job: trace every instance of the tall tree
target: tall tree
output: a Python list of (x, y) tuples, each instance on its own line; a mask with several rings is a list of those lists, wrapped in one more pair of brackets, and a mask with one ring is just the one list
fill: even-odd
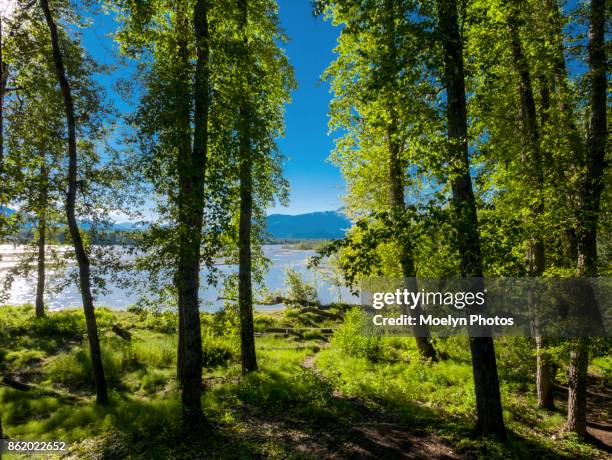
[(264, 234), (266, 209), (278, 198), (283, 201), (286, 194), (286, 183), (282, 177), (281, 164), (284, 158), (279, 154), (276, 139), (284, 133), (284, 106), (289, 100), (289, 94), (294, 85), (292, 70), (279, 44), (287, 40), (279, 26), (277, 1), (271, 0), (236, 0), (234, 14), (236, 40), (229, 45), (235, 49), (231, 63), (241, 69), (234, 84), (231, 78), (219, 83), (219, 89), (226, 87), (231, 99), (229, 107), (235, 109), (235, 168), (237, 172), (237, 193), (238, 203), (235, 211), (237, 218), (238, 278), (237, 282), (240, 326), (242, 371), (246, 373), (257, 370), (253, 320), (253, 290), (261, 281), (267, 262), (261, 251), (262, 238)]
[[(153, 187), (159, 202), (158, 212), (164, 221), (162, 225), (153, 225), (145, 240), (145, 251), (153, 254), (144, 263), (151, 272), (167, 271), (173, 274), (173, 289), (177, 296), (179, 323), (177, 375), (180, 384), (183, 419), (186, 428), (195, 430), (205, 423), (201, 404), (202, 382), (202, 347), (199, 292), (201, 263), (211, 267), (218, 249), (204, 240), (204, 235), (216, 231), (218, 222), (212, 218), (204, 226), (205, 212), (217, 205), (211, 197), (215, 192), (214, 184), (207, 184), (211, 127), (210, 118), (212, 99), (211, 43), (216, 39), (210, 29), (210, 17), (217, 3), (206, 0), (192, 2), (157, 2), (148, 6), (138, 2), (117, 2), (118, 12), (124, 21), (117, 38), (125, 55), (137, 59), (146, 58), (141, 61), (139, 72), (145, 90), (140, 99), (138, 109), (131, 119), (136, 125), (136, 139), (146, 160), (142, 162), (145, 177)], [(224, 162), (223, 158), (214, 161)]]
[[(238, 287), (239, 295), (240, 328), (241, 342), (241, 357), (243, 374), (257, 370), (257, 366), (254, 336), (253, 311), (252, 272), (251, 233), (253, 206), (253, 179), (252, 175), (253, 161), (251, 146), (251, 120), (252, 116), (250, 108), (249, 91), (253, 88), (247, 88), (240, 104), (239, 115), (240, 119), (239, 162), (240, 213), (239, 218), (239, 283)], [(247, 86), (252, 79), (248, 77), (251, 65), (248, 28), (249, 6), (248, 0), (238, 0), (243, 52), (243, 63), (246, 75)]]
[(66, 201), (66, 217), (79, 269), (79, 280), (86, 322), (96, 393), (96, 399), (99, 404), (104, 404), (108, 403), (108, 398), (100, 347), (91, 287), (89, 258), (85, 249), (76, 218), (75, 209), (77, 190), (78, 160), (74, 104), (70, 86), (65, 69), (59, 39), (58, 30), (50, 8), (48, 0), (40, 0), (40, 5), (44, 13), (49, 31), (52, 46), (56, 75), (64, 100), (68, 138), (68, 172), (67, 176), (68, 186)]
[[(196, 426), (202, 424), (204, 420), (201, 406), (202, 346), (199, 305), (200, 270), (204, 199), (204, 188), (208, 142), (209, 78), (209, 48), (207, 0), (198, 0), (194, 6), (193, 19), (193, 32), (195, 37), (196, 59), (193, 100), (194, 108), (193, 148), (191, 147), (190, 130), (189, 88), (185, 89), (183, 105), (180, 106), (179, 113), (184, 124), (185, 143), (179, 150), (178, 167), (179, 189), (178, 201), (179, 217), (179, 264), (175, 279), (178, 292), (179, 324), (179, 332), (182, 336), (180, 343), (183, 347), (179, 351), (179, 359), (182, 393), (183, 419), (186, 426)], [(186, 42), (179, 39), (179, 56), (185, 69), (189, 66), (189, 56)]]
[[(47, 239), (56, 228), (65, 226), (64, 206), (66, 183), (64, 142), (67, 134), (62, 93), (54, 78), (48, 78), (55, 66), (45, 17), (41, 9), (32, 7), (29, 11), (16, 10), (12, 20), (20, 26), (12, 27), (11, 42), (7, 52), (11, 68), (11, 91), (5, 102), (5, 157), (11, 168), (11, 201), (18, 210), (15, 214), (35, 232), (32, 250), (23, 251), (20, 262), (9, 270), (8, 282), (16, 275), (28, 277), (34, 263), (34, 274), (38, 276), (35, 304), (37, 315), (44, 315), (44, 296), (46, 272), (45, 259), (53, 258), (54, 265), (63, 264), (57, 250), (47, 246)], [(72, 37), (64, 36), (62, 41), (63, 53), (75, 106), (75, 112), (79, 114), (77, 126), (80, 186), (76, 212), (90, 223), (90, 232), (107, 218), (106, 212), (116, 208), (122, 193), (116, 194), (110, 190), (124, 190), (126, 183), (118, 184), (117, 168), (112, 163), (113, 151), (106, 148), (104, 162), (98, 154), (112, 128), (112, 107), (106, 103), (105, 93), (93, 78), (94, 74), (105, 73), (106, 69), (95, 62), (81, 46), (78, 36)], [(62, 15), (68, 23), (78, 23), (80, 17), (73, 11), (57, 3)], [(92, 253), (92, 265), (98, 265), (94, 270), (102, 268), (101, 258)], [(13, 233), (15, 237), (24, 230), (20, 225)], [(5, 283), (4, 289), (10, 288), (10, 283)], [(109, 180), (115, 185), (109, 188)]]
[[(325, 75), (331, 80), (334, 97), (332, 101), (330, 127), (343, 132), (342, 138), (338, 140), (332, 158), (341, 168), (350, 189), (345, 199), (348, 213), (360, 219), (367, 213), (375, 214), (383, 210), (394, 216), (395, 227), (391, 241), (379, 241), (380, 247), (373, 250), (382, 254), (391, 244), (397, 253), (397, 261), (393, 276), (405, 278), (411, 290), (419, 290), (413, 278), (417, 276), (415, 247), (417, 243), (411, 236), (413, 223), (405, 217), (407, 213), (406, 195), (414, 191), (410, 186), (416, 183), (408, 174), (414, 168), (417, 155), (413, 144), (420, 134), (420, 125), (426, 116), (436, 117), (427, 102), (433, 93), (431, 86), (423, 76), (425, 40), (427, 26), (411, 18), (418, 15), (413, 1), (377, 1), (319, 2), (319, 8), (324, 8), (335, 24), (344, 24), (336, 50), (338, 57), (327, 69)], [(435, 359), (436, 355), (426, 326), (418, 325), (414, 327), (418, 350), (424, 357)], [(367, 276), (376, 269), (370, 266), (362, 276)], [(418, 314), (421, 308), (419, 304), (414, 313)], [(379, 180), (384, 186), (377, 186)], [(374, 174), (378, 181), (372, 180)]]
[[(544, 169), (541, 148), (541, 130), (538, 124), (538, 119), (531, 74), (528, 61), (525, 56), (519, 33), (520, 13), (514, 4), (508, 4), (508, 11), (507, 26), (509, 31), (511, 52), (515, 69), (519, 79), (518, 88), (521, 109), (520, 111), (523, 131), (528, 153), (527, 157), (528, 183), (526, 189), (535, 190), (535, 205), (531, 207), (532, 211), (530, 218), (534, 221), (529, 227), (532, 231), (527, 257), (529, 265), (528, 272), (531, 276), (537, 277), (542, 276), (546, 268), (544, 239), (541, 233), (543, 225), (541, 224), (544, 211)], [(538, 324), (536, 324), (536, 382), (539, 408), (554, 409), (554, 400), (552, 390), (553, 377), (552, 364), (548, 355), (545, 350), (546, 340), (538, 334)], [(531, 200), (524, 206), (530, 208)]]
[[(605, 157), (607, 140), (607, 64), (605, 34), (606, 18), (606, 0), (592, 0), (590, 7), (589, 40), (588, 53), (590, 88), (590, 117), (585, 158), (581, 165), (577, 235), (577, 276), (596, 277), (598, 273), (597, 256), (597, 228), (601, 205), (601, 196), (604, 186)], [(580, 338), (571, 353), (569, 368), (568, 414), (565, 429), (582, 435), (587, 435), (587, 375), (589, 348), (589, 338)]]
[[(456, 229), (461, 260), (461, 276), (479, 278), (483, 276), (482, 257), (475, 201), (470, 173), (468, 150), (467, 112), (462, 41), (459, 28), (457, 4), (455, 0), (437, 0), (440, 35), (444, 52), (444, 78), (447, 94), (446, 110), (448, 139), (448, 157), (450, 168), (450, 178)], [(470, 337), (470, 344), (477, 405), (477, 429), (484, 434), (494, 434), (502, 438), (506, 436), (502, 409), (493, 339), (489, 337)]]

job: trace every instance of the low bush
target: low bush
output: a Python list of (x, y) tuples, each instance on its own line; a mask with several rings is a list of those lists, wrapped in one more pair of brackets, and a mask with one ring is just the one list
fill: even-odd
[(375, 360), (379, 357), (381, 350), (381, 339), (378, 337), (373, 337), (364, 335), (362, 329), (362, 310), (355, 308), (348, 312), (345, 316), (343, 324), (335, 332), (332, 339), (332, 344), (340, 349), (349, 356), (360, 357), (364, 357), (370, 360)]

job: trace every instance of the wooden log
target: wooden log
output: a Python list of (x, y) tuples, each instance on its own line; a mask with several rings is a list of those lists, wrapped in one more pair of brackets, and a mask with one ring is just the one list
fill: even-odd
[(1, 381), (2, 385), (4, 385), (17, 390), (22, 391), (28, 391), (32, 389), (32, 386), (26, 383), (20, 382), (8, 376), (4, 376)]
[(118, 336), (127, 341), (131, 341), (132, 337), (131, 333), (117, 324), (112, 325), (112, 331)]

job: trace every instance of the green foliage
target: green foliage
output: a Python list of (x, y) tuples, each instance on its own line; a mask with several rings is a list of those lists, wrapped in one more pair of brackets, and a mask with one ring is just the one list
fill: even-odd
[(216, 367), (225, 363), (232, 358), (237, 358), (239, 354), (234, 342), (223, 337), (215, 336), (211, 334), (204, 334), (202, 338), (203, 346), (203, 366), (208, 367)]
[(316, 290), (313, 286), (304, 281), (301, 274), (292, 268), (288, 268), (285, 273), (285, 284), (287, 291), (286, 296), (290, 303), (295, 305), (315, 303), (318, 302), (318, 298)]
[(362, 310), (355, 308), (347, 312), (342, 325), (335, 333), (333, 337), (332, 344), (336, 345), (345, 353), (350, 356), (366, 358), (370, 360), (376, 360), (379, 356), (381, 349), (381, 338), (364, 335), (363, 326), (364, 319)]

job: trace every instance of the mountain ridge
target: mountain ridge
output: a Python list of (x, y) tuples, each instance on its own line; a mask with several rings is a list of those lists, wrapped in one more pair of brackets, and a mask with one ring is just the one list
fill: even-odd
[[(277, 239), (336, 239), (344, 237), (347, 229), (351, 226), (350, 220), (343, 214), (341, 210), (332, 210), (328, 211), (321, 211), (292, 215), (279, 213), (271, 214), (266, 217), (266, 231), (269, 237)], [(114, 223), (112, 228), (116, 231), (135, 231), (142, 230), (146, 226), (128, 221)], [(0, 213), (7, 215), (15, 214), (15, 210), (5, 207), (0, 207)], [(90, 227), (87, 222), (81, 222), (81, 226), (86, 230)]]

